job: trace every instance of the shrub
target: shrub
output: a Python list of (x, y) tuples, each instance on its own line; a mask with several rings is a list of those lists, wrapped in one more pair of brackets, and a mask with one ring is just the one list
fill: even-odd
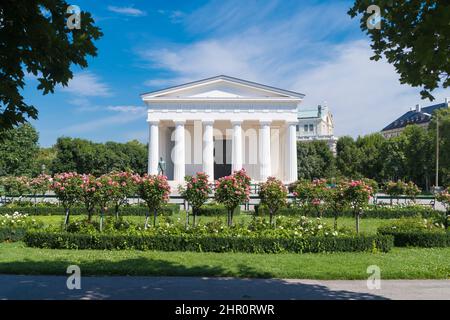
[[(222, 205), (213, 203), (203, 205), (198, 211), (197, 214), (200, 216), (223, 216), (227, 215), (228, 211), (226, 207)], [(241, 210), (240, 211), (240, 206), (237, 206), (234, 210), (233, 214), (235, 215), (240, 214)]]
[(444, 190), (438, 194), (436, 198), (438, 201), (442, 202), (446, 210), (446, 212), (444, 212), (443, 217), (445, 227), (447, 230), (449, 225), (450, 207), (450, 193), (448, 188), (445, 190)]
[(353, 212), (356, 219), (356, 232), (359, 233), (359, 221), (364, 209), (367, 207), (371, 196), (373, 193), (373, 189), (367, 184), (363, 180), (352, 181), (347, 182), (344, 191), (344, 195), (350, 206)]
[(65, 214), (64, 227), (69, 223), (70, 212), (70, 208), (79, 200), (81, 191), (80, 185), (81, 187), (82, 181), (81, 176), (76, 173), (68, 172), (69, 173), (56, 174), (52, 182), (51, 188), (55, 193), (58, 199), (61, 203), (65, 210)]
[(132, 177), (137, 184), (137, 191), (140, 198), (144, 200), (147, 205), (148, 211), (146, 215), (145, 223), (145, 227), (147, 230), (148, 224), (149, 213), (153, 212), (154, 216), (153, 225), (156, 226), (156, 220), (157, 214), (161, 207), (167, 203), (169, 199), (170, 187), (167, 181), (167, 177), (162, 175), (145, 175), (142, 177), (136, 176)]
[(7, 241), (18, 241), (22, 240), (27, 230), (41, 228), (43, 224), (38, 222), (32, 218), (25, 214), (21, 214), (15, 211), (12, 215), (7, 214), (0, 216), (0, 242)]
[(246, 173), (244, 169), (239, 170), (241, 171), (235, 171), (232, 175), (221, 178), (216, 181), (215, 190), (215, 200), (226, 207), (228, 212), (228, 226), (231, 226), (233, 222), (233, 213), (236, 207), (242, 203), (247, 202), (249, 198), (250, 188), (250, 177)]
[(450, 232), (446, 232), (441, 224), (425, 219), (399, 219), (388, 225), (378, 228), (378, 233), (384, 235), (390, 235), (394, 237), (394, 245), (402, 247), (408, 246), (423, 247), (443, 247), (450, 246)]
[(109, 250), (113, 249), (122, 250), (126, 249), (149, 250), (176, 251), (219, 252), (275, 253), (288, 252), (302, 253), (335, 252), (352, 252), (378, 250), (386, 253), (393, 247), (393, 237), (380, 235), (368, 236), (363, 235), (353, 236), (325, 237), (321, 236), (304, 238), (260, 237), (245, 236), (241, 237), (213, 236), (198, 236), (189, 234), (177, 235), (147, 235), (143, 233), (137, 234), (80, 234), (64, 232), (53, 233), (49, 232), (29, 231), (25, 236), (24, 240), (27, 246), (33, 247), (59, 249), (92, 249)]
[[(46, 203), (39, 203), (35, 206), (28, 206), (24, 207), (22, 206), (12, 205), (4, 206), (0, 207), (0, 215), (11, 214), (16, 211), (19, 211), (24, 214), (31, 215), (64, 215), (65, 213), (64, 208), (60, 206), (54, 204)], [(121, 210), (121, 216), (145, 216), (148, 211), (147, 207), (142, 205), (133, 204), (124, 206)], [(179, 213), (180, 209), (179, 204), (167, 204), (160, 207), (159, 214), (164, 216), (168, 216)], [(73, 215), (77, 215), (88, 214), (84, 206), (77, 205), (72, 207), (70, 212), (71, 216)], [(95, 214), (98, 209), (94, 209)]]
[(189, 203), (192, 208), (193, 216), (193, 225), (195, 226), (196, 215), (200, 209), (208, 199), (209, 195), (212, 191), (208, 181), (209, 176), (202, 172), (198, 172), (195, 176), (186, 176), (185, 179), (186, 183), (186, 187), (180, 187), (180, 193), (183, 198)]
[(270, 224), (273, 225), (273, 215), (282, 207), (286, 206), (287, 202), (287, 196), (288, 192), (286, 188), (282, 182), (274, 177), (269, 177), (266, 182), (259, 184), (260, 192), (259, 190), (259, 195), (261, 203), (267, 207), (269, 211), (270, 217)]

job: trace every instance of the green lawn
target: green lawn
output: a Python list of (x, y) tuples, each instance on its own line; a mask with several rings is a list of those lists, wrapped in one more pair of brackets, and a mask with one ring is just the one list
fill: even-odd
[[(370, 233), (376, 233), (378, 227), (391, 222), (389, 219), (373, 219), (370, 218), (366, 219), (361, 219), (360, 227), (361, 232)], [(52, 216), (33, 216), (34, 219), (42, 221), (47, 224), (60, 225), (64, 222), (64, 217), (60, 215), (54, 215)], [(353, 231), (355, 228), (355, 221), (353, 218), (345, 217), (338, 218), (338, 226), (351, 228)], [(122, 218), (131, 222), (144, 224), (145, 217), (141, 216), (125, 216)], [(247, 222), (252, 219), (252, 216), (247, 214), (242, 214), (234, 216), (234, 222), (238, 223), (242, 221)], [(179, 222), (184, 224), (186, 219), (185, 212), (169, 217), (175, 221), (179, 220)], [(210, 221), (214, 219), (219, 219), (216, 217), (198, 217), (196, 221), (203, 222)], [(333, 226), (334, 220), (331, 218), (322, 218), (328, 225)], [(72, 221), (84, 218), (86, 216), (71, 216)], [(221, 217), (219, 218), (226, 222), (226, 217)], [(92, 219), (97, 220), (99, 216), (96, 216)]]
[(421, 249), (409, 248), (394, 248), (390, 253), (341, 253), (319, 254), (262, 254), (173, 252), (143, 251), (59, 250), (28, 248), (22, 243), (2, 243), (0, 247), (0, 273), (19, 274), (46, 274), (65, 275), (66, 267), (72, 264), (79, 265), (83, 275), (128, 275), (181, 276), (224, 276), (274, 278), (333, 279), (367, 279), (366, 269), (370, 265), (379, 265), (383, 279), (437, 279), (450, 278), (450, 248)]

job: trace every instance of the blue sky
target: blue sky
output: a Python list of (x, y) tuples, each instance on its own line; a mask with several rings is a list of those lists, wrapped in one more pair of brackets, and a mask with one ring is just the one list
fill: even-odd
[[(356, 135), (377, 131), (417, 103), (430, 104), (420, 100), (419, 90), (399, 83), (394, 68), (385, 62), (370, 62), (371, 51), (367, 37), (359, 30), (359, 22), (351, 19), (346, 13), (352, 1), (223, 0), (217, 1), (78, 1), (74, 4), (91, 13), (105, 35), (97, 42), (98, 56), (89, 60), (89, 68), (82, 70), (74, 68), (75, 76), (66, 88), (58, 87), (53, 94), (44, 96), (36, 90), (36, 81), (29, 76), (24, 94), (27, 101), (39, 108), (39, 120), (32, 122), (40, 133), (40, 145), (51, 146), (59, 136), (79, 137), (97, 141), (126, 141), (134, 139), (146, 142), (147, 129), (144, 105), (138, 96), (142, 93), (220, 74), (224, 74), (304, 93), (303, 108), (309, 108), (326, 103), (334, 114), (336, 135)], [(443, 100), (448, 91), (439, 90), (434, 93), (439, 103)]]

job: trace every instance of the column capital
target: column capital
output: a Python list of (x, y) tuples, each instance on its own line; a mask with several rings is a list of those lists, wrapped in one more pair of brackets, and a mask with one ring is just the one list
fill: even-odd
[(231, 124), (234, 126), (235, 125), (242, 125), (243, 120), (231, 120)]
[(298, 121), (290, 120), (288, 121), (286, 121), (286, 125), (290, 126), (291, 125), (296, 125), (300, 122), (297, 120)]
[(151, 125), (159, 125), (160, 121), (161, 120), (147, 120), (148, 124)]

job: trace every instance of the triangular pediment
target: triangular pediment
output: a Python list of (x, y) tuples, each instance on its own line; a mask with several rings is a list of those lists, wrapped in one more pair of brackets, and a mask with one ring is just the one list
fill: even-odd
[(145, 94), (141, 95), (144, 100), (152, 99), (247, 99), (257, 98), (260, 99), (268, 98), (279, 99), (302, 99), (304, 95), (299, 93), (294, 92), (273, 87), (226, 76), (219, 76), (211, 78), (205, 79)]

